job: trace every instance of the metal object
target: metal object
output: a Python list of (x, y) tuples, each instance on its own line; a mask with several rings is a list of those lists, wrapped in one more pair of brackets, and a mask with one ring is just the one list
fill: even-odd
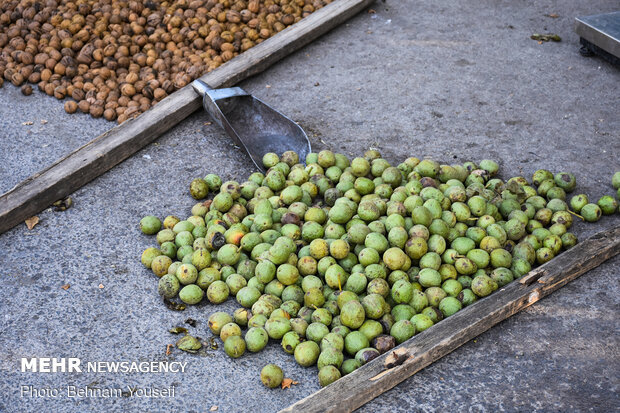
[(594, 15), (576, 18), (575, 27), (575, 31), (580, 37), (582, 42), (587, 48), (589, 43), (597, 47), (590, 51), (596, 52), (598, 48), (620, 60), (620, 11), (610, 13)]
[(203, 97), (203, 106), (217, 124), (223, 128), (236, 144), (244, 148), (259, 169), (264, 170), (262, 158), (265, 153), (272, 152), (279, 154), (285, 151), (290, 150), (297, 152), (302, 162), (311, 150), (310, 143), (303, 129), (292, 120), (246, 92), (238, 87), (219, 89), (212, 89), (204, 82), (196, 79), (192, 84), (193, 89)]

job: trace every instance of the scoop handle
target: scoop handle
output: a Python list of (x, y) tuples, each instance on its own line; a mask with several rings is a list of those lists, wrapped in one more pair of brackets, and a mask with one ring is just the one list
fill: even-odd
[(214, 90), (207, 83), (199, 79), (197, 79), (192, 82), (192, 86), (195, 91), (200, 95), (202, 96), (206, 95), (208, 91)]
[(215, 101), (232, 97), (245, 96), (250, 95), (242, 89), (238, 87), (215, 89), (212, 88), (202, 80), (198, 79), (192, 82), (192, 86), (197, 93), (203, 97), (208, 96), (211, 100), (215, 102)]
[(240, 138), (230, 124), (223, 110), (225, 108), (235, 100), (218, 102), (220, 100), (236, 97), (251, 96), (242, 89), (237, 87), (231, 88), (213, 89), (203, 81), (198, 79), (191, 83), (197, 93), (203, 97), (203, 107), (214, 121), (218, 125), (225, 130), (230, 137), (234, 140), (236, 144), (245, 147)]

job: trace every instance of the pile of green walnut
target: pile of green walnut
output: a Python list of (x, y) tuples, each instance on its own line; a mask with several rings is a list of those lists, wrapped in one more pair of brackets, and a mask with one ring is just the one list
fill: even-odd
[[(533, 186), (525, 177), (513, 177), (506, 182), (496, 177), (499, 167), (494, 161), (467, 162), (462, 165), (443, 165), (429, 159), (409, 158), (394, 168), (373, 149), (350, 161), (346, 156), (326, 150), (308, 155), (303, 166), (296, 153), (266, 154), (262, 162), (269, 171), (252, 173), (246, 182), (223, 181), (214, 174), (191, 181), (190, 194), (199, 201), (214, 196), (193, 206), (187, 220), (168, 215), (162, 223), (155, 216), (144, 217), (140, 223), (143, 233), (157, 235), (158, 248), (149, 248), (142, 254), (142, 263), (159, 277), (158, 293), (170, 301), (176, 297), (188, 305), (198, 304), (204, 300), (217, 305), (234, 296), (240, 307), (231, 314), (215, 311), (208, 320), (210, 330), (223, 340), (226, 354), (234, 358), (264, 349), (270, 339), (281, 341), (281, 347), (303, 366), (318, 365), (320, 386), (325, 386), (494, 291), (574, 246), (578, 240), (569, 230), (578, 212), (588, 221), (598, 220), (601, 214), (615, 213), (619, 207), (614, 197), (604, 197), (595, 205), (582, 194), (565, 203), (566, 194), (576, 188), (573, 174), (537, 170), (532, 177)], [(270, 367), (276, 378), (262, 378), (267, 385), (276, 387), (282, 372)], [(614, 176), (614, 186), (620, 186), (620, 172)]]

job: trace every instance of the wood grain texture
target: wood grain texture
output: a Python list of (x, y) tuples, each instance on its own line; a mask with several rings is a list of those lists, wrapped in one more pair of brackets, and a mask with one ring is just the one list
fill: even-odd
[[(376, 397), (495, 325), (518, 312), (607, 260), (620, 253), (620, 226), (599, 233), (577, 245), (557, 258), (541, 266), (537, 273), (542, 276), (535, 281), (525, 285), (519, 282), (513, 282), (488, 297), (478, 301), (404, 343), (396, 349), (381, 356), (350, 374), (281, 411), (286, 412), (351, 412)], [(389, 368), (385, 367), (394, 364), (394, 360), (403, 360), (402, 364)]]
[[(174, 93), (143, 114), (108, 131), (17, 185), (0, 197), (0, 234), (47, 207), (57, 200), (65, 197), (126, 159), (180, 122), (201, 106), (201, 101), (189, 85)], [(260, 72), (345, 21), (371, 4), (375, 0), (336, 0), (274, 36), (245, 52), (213, 71), (200, 78), (213, 88), (229, 86)]]

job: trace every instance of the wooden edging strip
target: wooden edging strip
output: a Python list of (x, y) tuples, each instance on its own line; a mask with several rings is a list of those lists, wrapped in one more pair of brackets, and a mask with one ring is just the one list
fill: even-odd
[[(201, 106), (201, 101), (189, 85), (174, 93), (134, 120), (127, 121), (103, 134), (22, 182), (12, 189), (0, 196), (0, 234), (46, 208), (54, 202), (70, 194), (126, 159), (181, 121)], [(200, 78), (213, 88), (229, 86), (260, 72), (353, 16), (371, 4), (375, 0), (336, 0), (267, 40), (243, 53), (215, 70)]]
[(554, 259), (535, 270), (541, 277), (528, 284), (514, 282), (491, 295), (469, 306), (409, 340), (390, 352), (383, 355), (341, 379), (280, 411), (283, 412), (349, 412), (358, 408), (500, 322), (518, 312), (607, 260), (620, 253), (620, 225), (616, 227), (596, 234), (561, 255), (560, 259)]

